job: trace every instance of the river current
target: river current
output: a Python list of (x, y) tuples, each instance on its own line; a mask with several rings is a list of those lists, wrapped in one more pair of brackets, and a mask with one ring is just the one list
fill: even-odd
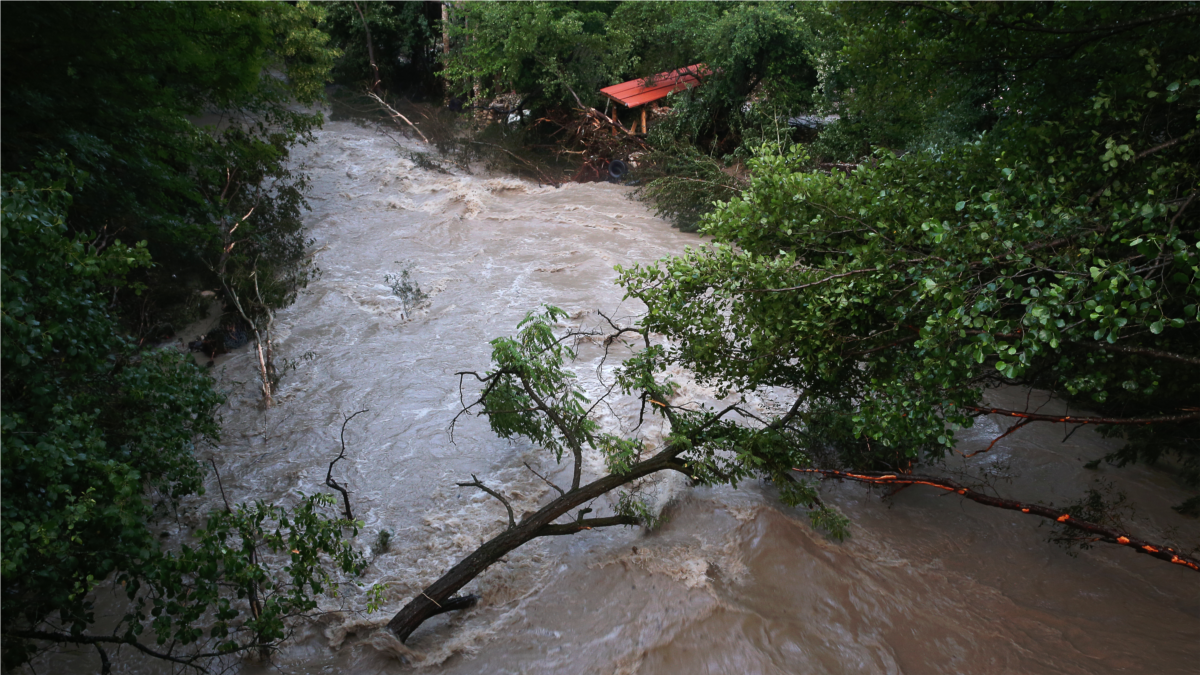
[[(449, 424), (459, 407), (459, 371), (488, 368), (491, 338), (512, 334), (523, 316), (543, 302), (561, 307), (573, 317), (562, 328), (596, 325), (596, 310), (629, 320), (642, 308), (622, 298), (613, 265), (652, 261), (702, 242), (652, 216), (623, 186), (602, 183), (549, 186), (509, 178), (422, 169), (407, 154), (425, 150), (418, 141), (396, 141), (350, 122), (329, 122), (298, 155), (313, 177), (309, 223), (322, 276), (276, 322), (278, 355), (298, 363), (283, 379), (274, 408), (258, 405), (253, 357), (247, 349), (224, 358), (213, 371), (229, 394), (222, 445), (211, 450), (230, 500), (286, 501), (324, 488), (325, 471), (338, 450), (343, 415), (366, 409), (346, 426), (347, 458), (335, 467), (338, 480), (349, 487), (364, 547), (384, 528), (394, 533), (388, 552), (374, 552), (363, 584), (386, 583), (389, 597), (382, 611), (367, 615), (362, 591), (349, 587), (270, 664), (235, 664), (241, 672), (324, 673), (800, 673), (805, 674), (1186, 673), (1200, 670), (1200, 586), (1193, 571), (1104, 545), (1073, 555), (1045, 541), (1050, 531), (1031, 516), (989, 508), (916, 486), (885, 500), (862, 485), (823, 486), (823, 496), (852, 519), (851, 537), (839, 543), (810, 528), (804, 512), (780, 506), (770, 486), (754, 480), (735, 488), (690, 488), (672, 476), (650, 488), (666, 522), (653, 532), (622, 527), (538, 540), (510, 554), (465, 589), (483, 596), (477, 608), (432, 619), (403, 646), (374, 634), (407, 600), (507, 523), (503, 506), (478, 490), (454, 487), (473, 475), (510, 496), (518, 517), (548, 500), (552, 490), (523, 464), (559, 482), (570, 474), (539, 447), (498, 439), (480, 418), (462, 417), (451, 439)], [(1124, 491), (1139, 510), (1132, 526), (1143, 538), (1187, 544), (1200, 540), (1200, 527), (1168, 508), (1188, 496), (1167, 471), (1143, 467), (1085, 469), (1081, 466), (1116, 447), (1084, 428), (1064, 442), (1060, 427), (1032, 425), (1002, 440), (991, 453), (948, 468), (988, 478), (1003, 497), (1066, 503), (1101, 479)], [(589, 392), (601, 389), (601, 346), (584, 343), (574, 366)], [(430, 297), (422, 307), (406, 308), (384, 280), (405, 269)], [(963, 434), (963, 449), (985, 446), (1009, 424), (987, 418)], [(636, 416), (628, 402), (619, 401), (602, 416), (611, 429), (630, 429)], [(194, 526), (220, 496), (212, 480), (207, 496), (188, 505), (182, 516)], [(1009, 408), (1027, 405), (1025, 393), (995, 392), (991, 402)], [(681, 375), (680, 401), (710, 396)], [(1034, 392), (1032, 404), (1052, 413), (1065, 405)], [(63, 653), (41, 669), (79, 663)], [(143, 672), (157, 666), (132, 659), (126, 667)], [(586, 467), (593, 476), (604, 468), (594, 456)]]

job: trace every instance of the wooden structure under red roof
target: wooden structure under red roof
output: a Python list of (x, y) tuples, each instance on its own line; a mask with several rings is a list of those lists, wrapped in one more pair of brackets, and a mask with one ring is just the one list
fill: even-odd
[(664, 98), (669, 94), (699, 85), (704, 77), (710, 73), (704, 64), (695, 64), (677, 70), (660, 73), (645, 78), (641, 78), (604, 88), (600, 90), (602, 94), (628, 108), (633, 108)]
[[(601, 93), (617, 103), (629, 108), (639, 107), (661, 99), (672, 93), (698, 86), (710, 72), (704, 64), (695, 64), (686, 67), (653, 75), (646, 78), (641, 78), (601, 89)], [(643, 107), (641, 117), (641, 133), (646, 133), (646, 115)], [(634, 134), (637, 130), (637, 122), (635, 121), (632, 128)], [(612, 118), (616, 119), (616, 110)]]

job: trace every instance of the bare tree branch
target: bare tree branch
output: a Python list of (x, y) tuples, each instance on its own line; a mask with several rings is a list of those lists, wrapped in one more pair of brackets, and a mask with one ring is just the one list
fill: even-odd
[(109, 675), (111, 672), (111, 663), (107, 653), (101, 644), (97, 643), (93, 646), (95, 646), (99, 654), (101, 661), (101, 675)]
[(480, 596), (473, 594), (466, 594), (452, 597), (438, 604), (436, 610), (430, 615), (433, 616), (452, 611), (462, 610), (470, 608), (476, 605), (480, 599)]
[(516, 528), (516, 523), (513, 510), (508, 500), (498, 492), (488, 487), (479, 480), (473, 473), (472, 475), (473, 482), (469, 483), (460, 482), (455, 484), (460, 487), (476, 487), (499, 500), (507, 510), (509, 525), (509, 529)]
[(214, 459), (210, 458), (210, 463), (212, 464), (221, 494), (227, 513), (233, 513), (225, 493), (218, 469)]
[(422, 139), (425, 143), (430, 144), (429, 140), (414, 123), (402, 114), (398, 112), (372, 91), (368, 91), (367, 95), (374, 100), (388, 112), (390, 116), (394, 119), (398, 118), (408, 124)]
[(564, 496), (565, 492), (559, 487), (547, 478), (530, 467), (528, 463), (524, 462), (525, 467), (536, 476), (543, 480), (548, 485), (559, 493), (560, 496)]
[(631, 131), (598, 110), (590, 106), (584, 105), (576, 92), (567, 84), (564, 81), (563, 84), (572, 95), (576, 101), (580, 109), (584, 111), (587, 115), (605, 123), (614, 128), (619, 130), (623, 133), (631, 140), (635, 142), (644, 148), (648, 148), (647, 144), (640, 138)]
[(11, 630), (4, 633), (5, 638), (11, 637), (44, 641), (65, 644), (89, 644), (93, 645), (108, 644), (127, 645), (152, 657), (179, 664), (185, 667), (194, 669), (199, 672), (204, 672), (205, 668), (197, 664), (199, 660), (227, 654), (218, 652), (193, 654), (186, 657), (175, 656), (165, 652), (156, 651), (142, 644), (135, 639), (127, 637), (109, 636), (75, 635), (33, 630)]
[(1087, 349), (1116, 353), (1132, 354), (1146, 356), (1159, 359), (1175, 361), (1192, 365), (1200, 365), (1200, 357), (1163, 351), (1149, 348), (1128, 346), (1089, 341), (1085, 342), (1073, 343)]
[(835, 279), (864, 273), (875, 272), (879, 270), (873, 267), (863, 269), (853, 270), (843, 273), (832, 275), (817, 281), (790, 287), (780, 288), (766, 288), (744, 289), (740, 292), (749, 293), (775, 293), (799, 290), (819, 285)]
[(381, 82), (380, 72), (375, 59), (373, 46), (373, 42), (368, 23), (357, 1), (355, 0), (353, 3), (363, 23), (367, 45), (369, 62), (374, 74), (374, 80), (370, 90), (372, 92), (377, 91)]
[(986, 448), (966, 454), (962, 453), (956, 449), (954, 451), (966, 458), (971, 458), (977, 455), (990, 451), (999, 441), (1015, 432), (1035, 420), (1026, 418), (1019, 421), (993, 440)]
[(621, 515), (600, 518), (580, 519), (568, 524), (551, 524), (541, 527), (537, 532), (537, 536), (553, 536), (574, 534), (584, 530), (589, 530), (601, 527), (605, 527), (618, 525), (635, 526), (640, 524), (639, 520), (633, 516)]
[(346, 447), (344, 435), (346, 427), (351, 420), (358, 415), (368, 411), (366, 408), (355, 412), (348, 416), (344, 416), (344, 420), (341, 428), (340, 438), (341, 442), (341, 449), (338, 456), (331, 461), (328, 468), (326, 480), (326, 485), (336, 490), (342, 494), (344, 502), (345, 514), (347, 520), (354, 520), (351, 509), (349, 497), (349, 492), (333, 478), (332, 473), (335, 464), (345, 456)]

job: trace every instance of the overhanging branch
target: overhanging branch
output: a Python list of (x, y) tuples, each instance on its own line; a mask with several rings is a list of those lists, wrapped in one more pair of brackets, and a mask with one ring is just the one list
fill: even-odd
[(474, 487), (478, 488), (497, 499), (503, 504), (507, 511), (509, 526), (510, 529), (516, 527), (516, 523), (513, 509), (507, 499), (498, 492), (488, 487), (484, 484), (472, 473), (473, 482), (468, 483), (462, 482), (455, 484), (460, 487)]
[(748, 293), (775, 293), (799, 290), (819, 285), (830, 281), (836, 279), (859, 274), (879, 271), (874, 267), (861, 269), (848, 271), (848, 272), (832, 275), (817, 281), (790, 287), (778, 288), (766, 288), (744, 289), (741, 292)]
[(1074, 343), (1084, 348), (1099, 351), (1146, 356), (1157, 359), (1170, 360), (1193, 365), (1200, 365), (1200, 357), (1140, 347), (1135, 347), (1089, 341), (1085, 342)]
[(127, 645), (152, 657), (179, 664), (185, 667), (192, 668), (199, 672), (204, 672), (205, 668), (197, 664), (197, 660), (225, 655), (217, 652), (209, 653), (199, 653), (185, 657), (181, 657), (154, 650), (131, 638), (112, 636), (73, 635), (43, 631), (27, 630), (11, 630), (3, 632), (4, 637), (38, 640), (63, 644), (82, 644), (99, 645), (106, 644)]

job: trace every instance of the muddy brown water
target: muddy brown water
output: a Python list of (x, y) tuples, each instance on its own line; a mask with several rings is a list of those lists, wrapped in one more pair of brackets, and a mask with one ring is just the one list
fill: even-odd
[[(231, 500), (283, 500), (322, 489), (328, 463), (337, 452), (342, 415), (368, 408), (347, 427), (348, 458), (336, 469), (365, 525), (360, 543), (368, 547), (382, 528), (394, 532), (389, 552), (376, 552), (363, 582), (389, 587), (385, 610), (367, 615), (362, 591), (349, 586), (268, 665), (234, 661), (237, 672), (344, 673), (837, 673), (1192, 673), (1200, 671), (1200, 577), (1188, 570), (1104, 545), (1074, 557), (1045, 541), (1049, 531), (1032, 518), (912, 487), (885, 501), (861, 485), (826, 485), (822, 493), (854, 521), (850, 539), (837, 543), (810, 528), (802, 511), (780, 507), (770, 486), (754, 481), (734, 488), (692, 489), (670, 476), (649, 489), (667, 521), (657, 530), (613, 529), (533, 542), (506, 557), (466, 589), (484, 597), (477, 608), (427, 622), (402, 649), (374, 634), (402, 604), (505, 524), (504, 509), (488, 496), (452, 485), (474, 474), (509, 495), (519, 515), (548, 499), (549, 488), (523, 467), (524, 462), (560, 481), (569, 473), (538, 447), (497, 439), (479, 418), (463, 418), (451, 439), (447, 426), (459, 406), (457, 371), (486, 369), (491, 338), (512, 333), (525, 312), (547, 302), (570, 312), (573, 326), (595, 323), (594, 310), (625, 318), (639, 313), (614, 284), (614, 264), (651, 261), (701, 243), (699, 237), (678, 232), (627, 197), (630, 188), (606, 184), (568, 184), (556, 189), (511, 178), (429, 172), (416, 167), (394, 141), (350, 122), (330, 122), (300, 155), (314, 176), (310, 225), (323, 275), (277, 322), (277, 349), (287, 359), (313, 354), (283, 380), (275, 409), (256, 404), (253, 360), (247, 350), (223, 357), (214, 372), (228, 392), (222, 446), (205, 452), (216, 460)], [(1088, 471), (1081, 466), (1115, 447), (1084, 428), (1063, 443), (1062, 429), (1046, 425), (1024, 429), (959, 469), (990, 478), (1005, 497), (1066, 502), (1078, 497), (1098, 476), (1111, 481), (1139, 507), (1135, 530), (1147, 538), (1186, 544), (1200, 540), (1200, 527), (1168, 509), (1187, 495), (1167, 471), (1142, 467)], [(420, 309), (406, 311), (383, 280), (407, 266), (431, 299)], [(99, 672), (92, 652), (67, 650), (38, 660), (38, 672)], [(583, 344), (576, 367), (584, 387), (595, 394), (601, 386), (600, 346)], [(1008, 423), (985, 419), (964, 435), (963, 448), (983, 446)], [(602, 421), (613, 430), (633, 426), (631, 402), (618, 400)], [(213, 482), (207, 497), (189, 502), (181, 518), (192, 526), (219, 495)], [(162, 666), (122, 652), (120, 672), (170, 672)], [(680, 375), (680, 400), (705, 400), (710, 394)], [(1022, 408), (1026, 395), (997, 391), (993, 403)], [(1033, 404), (1060, 411), (1063, 404), (1035, 394)], [(764, 393), (757, 402), (766, 409), (781, 402)], [(640, 432), (653, 442), (664, 430), (655, 426)], [(592, 456), (587, 471), (597, 475), (603, 464)]]

